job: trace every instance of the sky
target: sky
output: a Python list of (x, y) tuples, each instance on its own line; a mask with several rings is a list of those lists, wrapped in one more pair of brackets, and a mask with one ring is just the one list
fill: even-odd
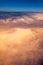
[(27, 10), (32, 11), (43, 11), (43, 0), (0, 0), (0, 10), (5, 10), (10, 11), (8, 10), (12, 11), (10, 10), (16, 11), (14, 10), (18, 11), (23, 10), (29, 11)]

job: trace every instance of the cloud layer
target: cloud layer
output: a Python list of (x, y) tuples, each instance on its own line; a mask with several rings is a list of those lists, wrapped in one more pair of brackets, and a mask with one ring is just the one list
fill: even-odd
[[(29, 14), (30, 13), (23, 15), (15, 15), (8, 18), (1, 18), (0, 21), (0, 28), (10, 28), (19, 27), (23, 28), (28, 27), (43, 27), (43, 13), (33, 13)], [(7, 14), (3, 15), (0, 15), (1, 16), (6, 16), (4, 15), (9, 16)], [(16, 12), (15, 14), (17, 14)], [(19, 12), (19, 14), (20, 14), (20, 13)], [(9, 15), (10, 17), (10, 14)]]
[[(13, 30), (12, 32), (6, 32), (5, 31), (0, 33), (0, 65), (38, 65), (41, 62), (42, 63), (43, 62), (43, 59), (42, 59), (43, 58), (43, 28), (28, 28), (29, 29), (17, 28)], [(42, 61), (41, 61), (42, 60)]]
[(1, 16), (0, 19), (0, 65), (39, 65), (43, 64), (43, 13), (22, 13), (16, 14), (18, 13), (12, 13), (14, 16), (11, 15), (11, 13), (9, 14), (10, 13), (4, 14), (6, 13), (0, 15)]

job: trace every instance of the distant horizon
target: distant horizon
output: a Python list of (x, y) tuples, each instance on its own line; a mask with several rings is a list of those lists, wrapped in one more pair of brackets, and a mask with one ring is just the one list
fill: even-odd
[(42, 12), (43, 14), (43, 11), (33, 10), (0, 10), (0, 12)]

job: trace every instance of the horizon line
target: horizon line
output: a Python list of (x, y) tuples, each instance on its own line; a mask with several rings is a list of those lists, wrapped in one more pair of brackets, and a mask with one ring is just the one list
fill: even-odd
[(43, 11), (33, 10), (2, 10), (4, 9), (0, 10), (0, 12), (42, 12), (43, 14)]

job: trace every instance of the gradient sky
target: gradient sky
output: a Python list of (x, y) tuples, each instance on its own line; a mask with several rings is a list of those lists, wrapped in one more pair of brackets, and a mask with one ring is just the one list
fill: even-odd
[(0, 10), (23, 10), (36, 11), (43, 11), (43, 0), (0, 0)]

